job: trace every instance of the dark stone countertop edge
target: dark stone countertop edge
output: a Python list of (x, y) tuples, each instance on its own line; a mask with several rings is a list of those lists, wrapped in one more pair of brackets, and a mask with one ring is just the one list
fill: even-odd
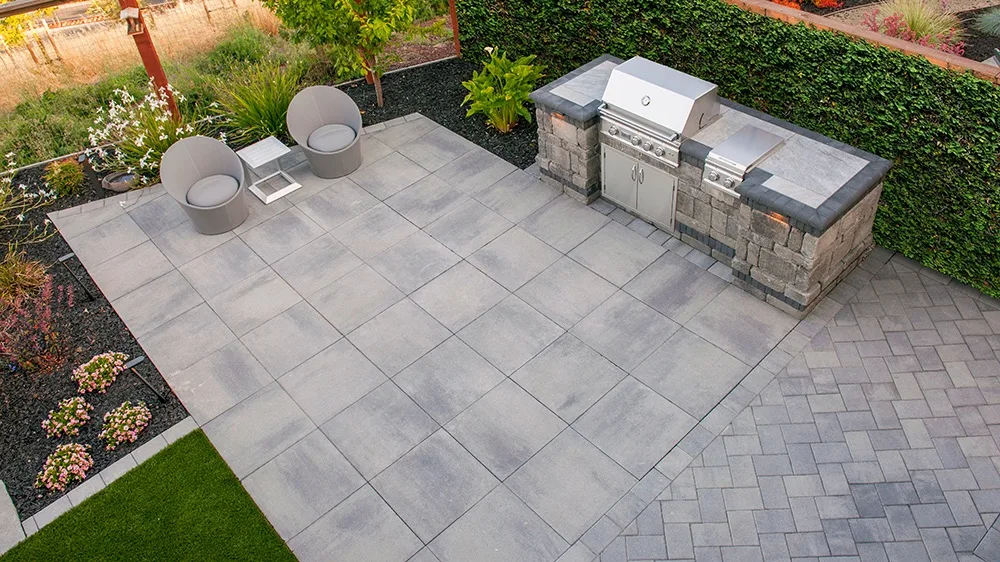
[(579, 122), (585, 122), (598, 117), (598, 108), (602, 103), (600, 99), (592, 101), (585, 106), (581, 106), (558, 95), (551, 93), (551, 90), (603, 63), (609, 61), (621, 64), (624, 60), (608, 54), (604, 54), (569, 73), (541, 87), (530, 94), (531, 99), (539, 106), (558, 112)]

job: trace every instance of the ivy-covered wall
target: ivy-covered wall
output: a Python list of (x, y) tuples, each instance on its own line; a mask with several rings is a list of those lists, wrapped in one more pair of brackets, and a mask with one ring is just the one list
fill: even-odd
[(936, 67), (923, 59), (898, 53), (838, 34), (785, 23), (745, 11), (717, 0), (456, 0), (464, 55), (476, 58), (485, 46), (496, 45), (516, 55), (537, 54), (551, 80), (606, 52), (626, 59), (638, 54), (718, 84), (721, 95), (889, 159), (895, 164), (886, 181), (875, 225), (876, 242), (1000, 298), (1000, 88), (982, 80)]

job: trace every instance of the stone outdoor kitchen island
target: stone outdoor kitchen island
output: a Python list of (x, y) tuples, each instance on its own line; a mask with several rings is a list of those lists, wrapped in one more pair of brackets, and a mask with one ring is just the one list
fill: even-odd
[(606, 54), (534, 92), (539, 135), (538, 164), (543, 178), (586, 204), (602, 196), (731, 267), (735, 285), (785, 311), (802, 318), (873, 248), (872, 226), (885, 175), (891, 164), (882, 158), (716, 96), (716, 85), (638, 57), (625, 62)]

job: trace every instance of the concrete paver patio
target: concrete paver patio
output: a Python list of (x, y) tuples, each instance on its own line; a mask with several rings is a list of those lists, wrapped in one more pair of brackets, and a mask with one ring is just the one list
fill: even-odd
[[(675, 509), (699, 512), (690, 487), (666, 497), (708, 460), (698, 455), (733, 422), (732, 435), (746, 406), (750, 419), (773, 414), (777, 374), (812, 390), (801, 368), (833, 385), (841, 339), (873, 326), (839, 312), (885, 254), (877, 254), (801, 323), (728, 284), (726, 267), (602, 201), (588, 207), (417, 114), (365, 133), (363, 168), (339, 180), (320, 180), (299, 163), (290, 170), (304, 188), (266, 207), (251, 197), (251, 217), (232, 234), (200, 236), (157, 188), (58, 214), (53, 220), (164, 376), (296, 555), (302, 560), (590, 560), (596, 555), (634, 559), (752, 556), (724, 549), (752, 518), (762, 493), (730, 485), (724, 474), (701, 483), (717, 486), (725, 508), (742, 512), (722, 525), (674, 528), (655, 499), (685, 499)], [(826, 418), (839, 412), (836, 397), (787, 392), (784, 399)], [(980, 439), (963, 443), (987, 458), (1000, 459), (982, 414), (965, 410)], [(983, 319), (988, 302), (974, 301), (980, 316), (946, 333), (955, 347), (964, 330), (1000, 330), (1000, 318)], [(797, 452), (816, 430), (788, 421), (781, 441)], [(911, 379), (892, 378), (845, 391), (843, 401), (867, 392), (891, 392)], [(692, 549), (668, 550), (667, 542), (679, 531), (694, 533)], [(889, 347), (857, 341), (856, 361), (877, 356)], [(826, 340), (812, 340), (830, 320), (844, 328)], [(976, 348), (984, 356), (999, 347), (979, 333)], [(757, 420), (761, 444), (778, 435)], [(921, 353), (899, 367), (912, 379), (914, 371)], [(949, 346), (950, 362), (967, 360), (959, 348)], [(993, 364), (982, 363), (964, 381), (974, 380)], [(853, 435), (845, 447), (851, 452), (866, 445)], [(918, 419), (927, 414), (909, 401), (905, 407)], [(869, 460), (857, 460), (859, 472), (876, 470)], [(897, 286), (879, 282), (874, 297)], [(704, 536), (723, 542), (700, 550)], [(975, 408), (968, 395), (953, 407)], [(899, 393), (918, 390), (920, 376)], [(887, 312), (895, 321), (904, 322), (905, 312)], [(811, 527), (801, 541), (819, 541)]]

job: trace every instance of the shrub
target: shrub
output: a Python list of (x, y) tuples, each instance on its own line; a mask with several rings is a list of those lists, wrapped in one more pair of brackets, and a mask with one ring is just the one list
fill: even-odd
[(59, 312), (53, 312), (53, 304), (73, 306), (73, 287), (58, 287), (54, 291), (50, 277), (45, 282), (37, 298), (16, 300), (8, 311), (0, 317), (0, 356), (13, 365), (33, 374), (42, 374), (52, 372), (63, 364), (67, 357), (67, 350), (55, 323), (59, 316)]
[(77, 382), (81, 394), (94, 391), (105, 393), (107, 388), (115, 381), (117, 377), (124, 369), (124, 365), (128, 358), (126, 354), (118, 352), (107, 352), (95, 356), (87, 362), (77, 367), (72, 374), (72, 379)]
[(78, 434), (80, 429), (90, 418), (89, 412), (93, 410), (92, 406), (81, 397), (73, 397), (59, 401), (56, 409), (49, 412), (47, 419), (42, 422), (42, 426), (46, 431), (48, 437), (54, 437), (62, 435), (73, 436)]
[(151, 417), (150, 411), (144, 402), (140, 402), (134, 407), (129, 400), (105, 414), (103, 427), (98, 437), (105, 441), (107, 450), (113, 450), (122, 443), (131, 443), (136, 441), (139, 435), (149, 424)]
[(411, 3), (414, 10), (414, 21), (421, 22), (448, 13), (449, 9), (449, 2), (446, 0), (413, 0)]
[(23, 183), (13, 181), (16, 164), (13, 153), (7, 153), (6, 158), (6, 171), (0, 171), (0, 236), (15, 247), (21, 244), (28, 244), (42, 241), (52, 234), (49, 220), (45, 219), (41, 224), (27, 220), (29, 215), (47, 205), (53, 200), (53, 192), (41, 189), (33, 190)]
[(542, 76), (542, 66), (530, 64), (536, 59), (532, 54), (512, 61), (507, 58), (506, 53), (491, 47), (486, 47), (489, 58), (484, 64), (483, 72), (473, 71), (472, 79), (461, 84), (469, 91), (462, 104), (471, 103), (466, 116), (482, 113), (486, 115), (488, 123), (502, 133), (510, 132), (521, 116), (531, 122), (531, 114), (525, 106), (530, 99), (529, 95), (534, 89), (535, 84)]
[(225, 117), (225, 128), (230, 139), (239, 145), (247, 145), (272, 135), (284, 140), (288, 138), (286, 119), (288, 106), (298, 90), (301, 71), (297, 65), (283, 67), (273, 64), (254, 65), (245, 72), (226, 80), (217, 82), (219, 101), (216, 111)]
[(49, 491), (62, 491), (72, 482), (85, 480), (87, 471), (93, 466), (93, 460), (88, 451), (90, 447), (83, 444), (71, 443), (59, 446), (46, 460), (41, 471), (36, 478), (35, 486), (39, 488), (43, 487)]
[(995, 37), (1000, 37), (1000, 8), (993, 8), (978, 15), (974, 24), (976, 29), (985, 34)]
[(82, 166), (75, 159), (65, 159), (50, 163), (46, 168), (44, 179), (48, 187), (54, 192), (57, 197), (69, 196), (78, 193), (84, 182), (85, 177)]
[[(930, 47), (961, 56), (964, 52), (964, 44), (961, 40), (962, 33), (956, 29), (950, 29), (944, 32), (930, 35), (921, 35), (909, 27), (907, 16), (898, 12), (894, 12), (890, 15), (880, 19), (880, 11), (876, 8), (864, 14), (862, 23), (873, 31), (881, 33), (887, 36), (901, 39), (921, 45)], [(927, 20), (918, 19), (918, 26), (925, 28), (932, 27)]]
[(261, 63), (266, 60), (271, 50), (271, 39), (267, 34), (251, 25), (242, 25), (233, 29), (227, 38), (218, 44), (199, 64), (202, 69), (210, 74), (225, 76), (232, 73), (233, 69)]
[(26, 253), (13, 244), (9, 243), (5, 254), (0, 263), (0, 312), (5, 312), (17, 302), (23, 301), (37, 295), (48, 279), (45, 268), (40, 262), (28, 259)]

